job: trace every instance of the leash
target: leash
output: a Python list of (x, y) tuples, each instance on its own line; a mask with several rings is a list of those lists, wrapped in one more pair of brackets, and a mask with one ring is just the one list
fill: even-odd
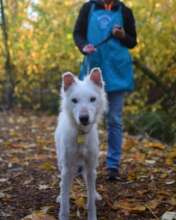
[(108, 41), (112, 38), (112, 33), (110, 33), (106, 38), (99, 43), (95, 44), (94, 47), (97, 48), (99, 47)]
[[(107, 37), (100, 42), (94, 45), (95, 48), (97, 49), (112, 38), (112, 37), (113, 36), (111, 32)], [(91, 55), (92, 54), (89, 54), (85, 55), (85, 57), (87, 65), (87, 69), (86, 67), (87, 76), (90, 72), (90, 65), (89, 58)]]

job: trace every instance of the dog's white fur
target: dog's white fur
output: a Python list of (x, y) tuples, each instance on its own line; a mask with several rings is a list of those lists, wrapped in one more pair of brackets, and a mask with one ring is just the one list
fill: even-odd
[[(104, 83), (102, 79), (101, 70), (98, 68), (94, 68), (86, 78), (82, 81), (72, 74), (68, 72), (63, 75), (63, 79), (61, 93), (62, 102), (61, 105), (61, 111), (58, 118), (58, 124), (55, 133), (55, 138), (58, 162), (59, 168), (61, 172), (60, 195), (60, 205), (59, 220), (69, 220), (69, 195), (71, 184), (80, 164), (83, 166), (84, 177), (86, 182), (88, 199), (87, 203), (88, 215), (88, 220), (97, 220), (96, 213), (96, 207), (95, 203), (96, 195), (96, 167), (98, 162), (99, 142), (97, 128), (97, 123), (104, 112), (106, 107), (106, 96), (104, 90)], [(80, 131), (85, 133), (85, 137), (84, 144), (78, 145), (77, 140)], [(88, 116), (88, 123), (86, 118), (86, 124), (82, 124), (81, 117)]]

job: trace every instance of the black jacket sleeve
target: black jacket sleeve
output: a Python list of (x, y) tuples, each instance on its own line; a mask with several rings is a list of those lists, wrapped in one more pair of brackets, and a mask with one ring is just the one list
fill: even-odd
[(136, 31), (135, 20), (132, 12), (131, 9), (127, 8), (128, 7), (123, 7), (122, 10), (123, 17), (124, 23), (124, 29), (126, 34), (124, 39), (119, 39), (121, 43), (125, 46), (130, 49), (134, 48), (137, 44), (137, 35)]
[(78, 18), (77, 18), (74, 29), (73, 33), (73, 37), (76, 45), (83, 54), (82, 48), (88, 43), (87, 40), (87, 33), (88, 21), (89, 13), (91, 5), (90, 3), (85, 3), (81, 8), (79, 12)]

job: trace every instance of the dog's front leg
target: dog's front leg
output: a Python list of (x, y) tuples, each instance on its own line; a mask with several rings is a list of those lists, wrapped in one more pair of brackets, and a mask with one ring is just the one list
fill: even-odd
[(71, 184), (73, 178), (73, 174), (69, 168), (64, 168), (61, 172), (61, 181), (60, 188), (61, 186), (60, 193), (60, 205), (59, 220), (69, 220), (69, 215), (70, 207), (69, 200), (69, 196)]
[(94, 168), (90, 168), (90, 167), (86, 169), (86, 181), (87, 187), (88, 201), (87, 205), (88, 211), (88, 220), (97, 220), (96, 213), (96, 207), (95, 203), (96, 197), (95, 193), (96, 189), (95, 182), (96, 184), (96, 170)]

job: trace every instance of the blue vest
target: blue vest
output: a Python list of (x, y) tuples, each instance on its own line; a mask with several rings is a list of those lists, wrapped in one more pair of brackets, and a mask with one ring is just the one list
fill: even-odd
[[(85, 56), (80, 70), (80, 79), (83, 79), (89, 72), (93, 67), (100, 67), (102, 71), (104, 82), (105, 80), (105, 88), (107, 92), (118, 91), (129, 91), (133, 90), (134, 86), (133, 73), (132, 59), (127, 47), (123, 46), (121, 42), (116, 38), (112, 36), (108, 41), (97, 48), (97, 51), (89, 55)], [(90, 11), (89, 18), (87, 36), (88, 42), (94, 45), (101, 43), (105, 39), (112, 33), (112, 28), (116, 25), (123, 27), (123, 19), (122, 15), (121, 6), (119, 7), (118, 11), (112, 11), (100, 9), (101, 10), (94, 10), (95, 5), (94, 3)]]

